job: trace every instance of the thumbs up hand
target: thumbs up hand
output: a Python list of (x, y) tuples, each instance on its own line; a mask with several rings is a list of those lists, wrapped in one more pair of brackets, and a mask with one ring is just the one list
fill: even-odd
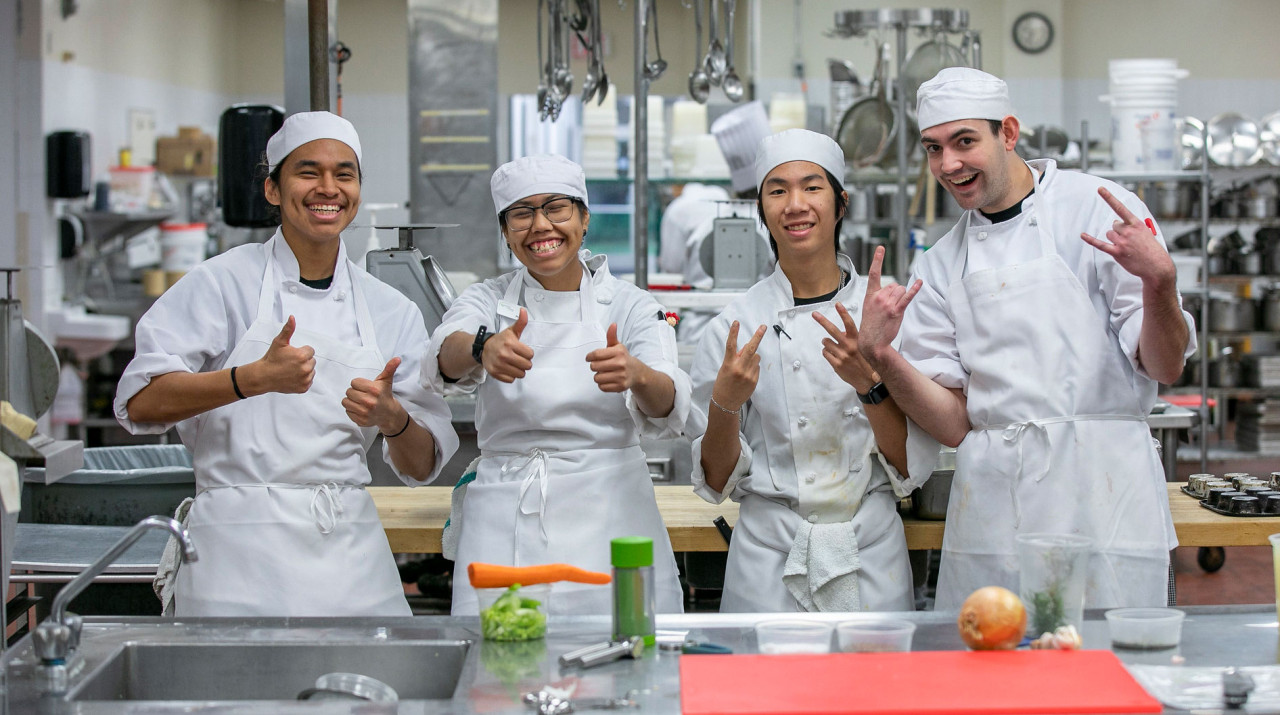
[(592, 351), (586, 357), (591, 369), (595, 373), (594, 380), (603, 392), (622, 392), (632, 388), (636, 383), (641, 365), (637, 359), (630, 355), (625, 345), (620, 342), (617, 336), (617, 324), (613, 322), (607, 330), (606, 347)]
[(309, 346), (292, 346), (290, 342), (296, 327), (296, 319), (290, 315), (280, 332), (272, 341), (263, 357), (241, 368), (240, 377), (241, 385), (247, 394), (260, 394), (266, 392), (275, 392), (289, 394), (306, 393), (309, 389), (315, 375), (314, 349)]
[(523, 378), (532, 367), (533, 350), (521, 341), (522, 333), (529, 320), (527, 310), (521, 307), (519, 318), (512, 326), (493, 335), (485, 343), (481, 354), (483, 368), (491, 376), (504, 383), (512, 383), (517, 379)]
[(401, 363), (401, 358), (394, 356), (374, 379), (356, 378), (351, 381), (351, 385), (342, 401), (342, 405), (353, 422), (362, 427), (374, 426), (386, 434), (396, 433), (405, 423), (405, 413), (400, 404), (393, 394), (393, 384), (395, 373)]

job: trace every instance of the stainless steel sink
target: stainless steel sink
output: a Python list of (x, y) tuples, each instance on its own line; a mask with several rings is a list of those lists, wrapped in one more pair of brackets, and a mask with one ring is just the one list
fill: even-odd
[(471, 644), (467, 641), (423, 640), (376, 643), (306, 642), (270, 643), (194, 643), (166, 644), (130, 642), (102, 663), (67, 695), (73, 701), (205, 701), (294, 700), (302, 690), (313, 687), (318, 676), (334, 672), (356, 673), (374, 678), (394, 688), (401, 700), (436, 700), (453, 698)]

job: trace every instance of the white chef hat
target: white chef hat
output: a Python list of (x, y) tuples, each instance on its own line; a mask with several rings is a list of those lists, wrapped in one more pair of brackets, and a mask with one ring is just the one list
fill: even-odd
[(753, 185), (755, 160), (760, 141), (770, 133), (770, 125), (763, 103), (756, 100), (725, 113), (712, 122), (710, 128), (730, 169), (733, 191), (742, 192), (758, 187), (758, 182)]
[(917, 110), (918, 125), (921, 131), (944, 123), (965, 119), (985, 119), (999, 121), (1014, 114), (1006, 82), (997, 77), (977, 69), (964, 67), (950, 67), (942, 70), (934, 77), (921, 85), (917, 92)]
[(293, 151), (304, 144), (321, 139), (333, 139), (348, 145), (355, 153), (357, 162), (361, 162), (361, 147), (358, 135), (353, 125), (348, 120), (326, 111), (312, 111), (293, 114), (286, 119), (279, 130), (269, 138), (266, 149), (267, 161), (272, 172)]
[(755, 186), (760, 188), (768, 174), (779, 165), (794, 161), (807, 161), (818, 165), (833, 175), (838, 181), (843, 182), (845, 169), (845, 155), (839, 145), (830, 136), (803, 129), (790, 129), (766, 137), (760, 142), (755, 163)]
[(584, 172), (581, 166), (565, 157), (552, 154), (544, 154), (519, 158), (502, 165), (493, 174), (491, 180), (491, 194), (498, 214), (520, 199), (539, 194), (561, 194), (576, 198), (587, 206), (587, 195)]

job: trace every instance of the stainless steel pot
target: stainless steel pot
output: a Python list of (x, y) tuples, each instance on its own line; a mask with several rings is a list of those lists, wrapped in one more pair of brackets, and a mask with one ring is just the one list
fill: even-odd
[(1211, 386), (1223, 388), (1232, 388), (1241, 385), (1241, 363), (1228, 354), (1225, 354), (1209, 361), (1208, 369), (1208, 379)]
[(1246, 332), (1255, 330), (1257, 325), (1257, 308), (1256, 301), (1233, 296), (1229, 297), (1211, 296), (1209, 307), (1209, 329), (1216, 332)]
[(1266, 331), (1273, 332), (1280, 332), (1280, 289), (1273, 288), (1267, 292), (1263, 300), (1263, 327)]

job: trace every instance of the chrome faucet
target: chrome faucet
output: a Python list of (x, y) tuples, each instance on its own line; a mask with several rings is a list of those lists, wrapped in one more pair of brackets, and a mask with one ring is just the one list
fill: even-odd
[(155, 528), (169, 531), (180, 542), (182, 560), (187, 563), (194, 562), (198, 559), (197, 551), (185, 528), (178, 522), (170, 518), (158, 516), (149, 516), (136, 524), (105, 553), (86, 568), (58, 592), (52, 604), (50, 616), (38, 626), (33, 636), (36, 652), (45, 665), (58, 665), (64, 663), (68, 655), (78, 646), (82, 621), (78, 615), (67, 612), (67, 606), (77, 596), (99, 575), (135, 543), (149, 529)]

